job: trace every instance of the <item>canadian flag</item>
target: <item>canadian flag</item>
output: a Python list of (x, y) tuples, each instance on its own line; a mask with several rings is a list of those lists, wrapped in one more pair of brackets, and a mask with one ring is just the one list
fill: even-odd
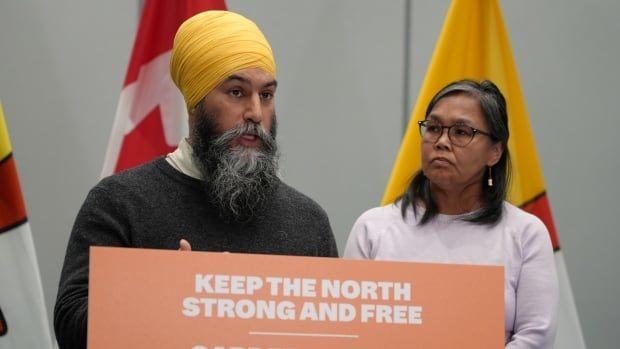
[(169, 72), (169, 62), (174, 36), (181, 23), (195, 14), (208, 10), (226, 10), (225, 0), (145, 0), (123, 88), (121, 92), (104, 162), (102, 177), (139, 165), (156, 157), (173, 151), (183, 137), (187, 135), (187, 112), (183, 98), (171, 79)]

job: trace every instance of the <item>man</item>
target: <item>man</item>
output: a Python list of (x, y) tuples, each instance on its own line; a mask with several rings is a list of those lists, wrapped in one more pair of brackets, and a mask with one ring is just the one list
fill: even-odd
[(105, 178), (90, 191), (77, 217), (72, 231), (62, 272), (54, 315), (56, 336), (61, 348), (86, 348), (89, 247), (94, 245), (194, 250), (337, 257), (336, 245), (326, 213), (313, 201), (282, 182), (277, 176), (278, 160), (274, 98), (277, 85), (275, 64), (270, 46), (256, 25), (240, 15), (224, 11), (208, 11), (196, 15), (182, 24), (175, 37), (170, 64), (171, 77), (185, 98), (189, 114), (189, 138), (182, 141), (177, 150), (169, 155), (128, 171)]

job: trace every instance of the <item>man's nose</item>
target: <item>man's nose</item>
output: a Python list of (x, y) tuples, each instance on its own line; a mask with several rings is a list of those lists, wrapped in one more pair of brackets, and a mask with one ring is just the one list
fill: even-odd
[(252, 121), (256, 123), (261, 123), (263, 117), (262, 112), (260, 94), (252, 94), (250, 98), (247, 99), (246, 108), (244, 114), (244, 120)]

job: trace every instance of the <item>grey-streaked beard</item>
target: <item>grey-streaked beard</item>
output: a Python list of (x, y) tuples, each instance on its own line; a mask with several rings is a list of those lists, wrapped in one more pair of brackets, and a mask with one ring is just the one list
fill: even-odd
[[(206, 192), (211, 203), (218, 208), (220, 216), (227, 221), (247, 222), (256, 217), (279, 182), (277, 175), (279, 155), (277, 144), (275, 140), (276, 124), (275, 114), (269, 135), (259, 124), (249, 121), (221, 134), (216, 133), (214, 117), (206, 114), (203, 110), (196, 110), (203, 115), (199, 115), (192, 139), (192, 145), (196, 162), (205, 179), (204, 183)], [(232, 145), (235, 138), (239, 137), (245, 133), (254, 133), (261, 139), (261, 145), (257, 148), (245, 147), (241, 145)]]

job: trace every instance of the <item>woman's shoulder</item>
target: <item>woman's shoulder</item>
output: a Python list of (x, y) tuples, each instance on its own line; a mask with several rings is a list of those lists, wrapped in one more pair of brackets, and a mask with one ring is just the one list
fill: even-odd
[[(367, 210), (361, 214), (357, 220), (358, 223), (388, 223), (396, 221), (402, 221), (403, 219), (401, 207), (398, 203), (392, 203), (387, 205), (375, 207)], [(407, 212), (407, 216), (413, 215), (413, 211)]]
[(503, 221), (505, 226), (518, 233), (527, 237), (531, 237), (538, 236), (544, 238), (549, 238), (549, 233), (547, 228), (543, 221), (538, 217), (508, 202), (504, 202), (504, 214)]
[(393, 203), (383, 206), (375, 207), (368, 210), (361, 214), (354, 224), (352, 229), (352, 233), (357, 234), (363, 234), (368, 236), (377, 238), (384, 235), (389, 232), (391, 234), (399, 234), (405, 231), (409, 231), (414, 224), (415, 218), (412, 208), (409, 206), (404, 217), (399, 203)]
[(516, 206), (509, 202), (505, 201), (504, 204), (504, 212), (505, 216), (504, 219), (508, 221), (513, 223), (524, 224), (540, 224), (544, 225), (540, 219), (536, 216)]
[(402, 233), (410, 229), (405, 222), (413, 217), (413, 212), (408, 213), (405, 220), (403, 218), (399, 204), (389, 204), (385, 206), (375, 207), (368, 210), (361, 214), (354, 224), (349, 235), (345, 249), (344, 256), (348, 258), (376, 259), (378, 249), (387, 241), (397, 241), (402, 235)]

